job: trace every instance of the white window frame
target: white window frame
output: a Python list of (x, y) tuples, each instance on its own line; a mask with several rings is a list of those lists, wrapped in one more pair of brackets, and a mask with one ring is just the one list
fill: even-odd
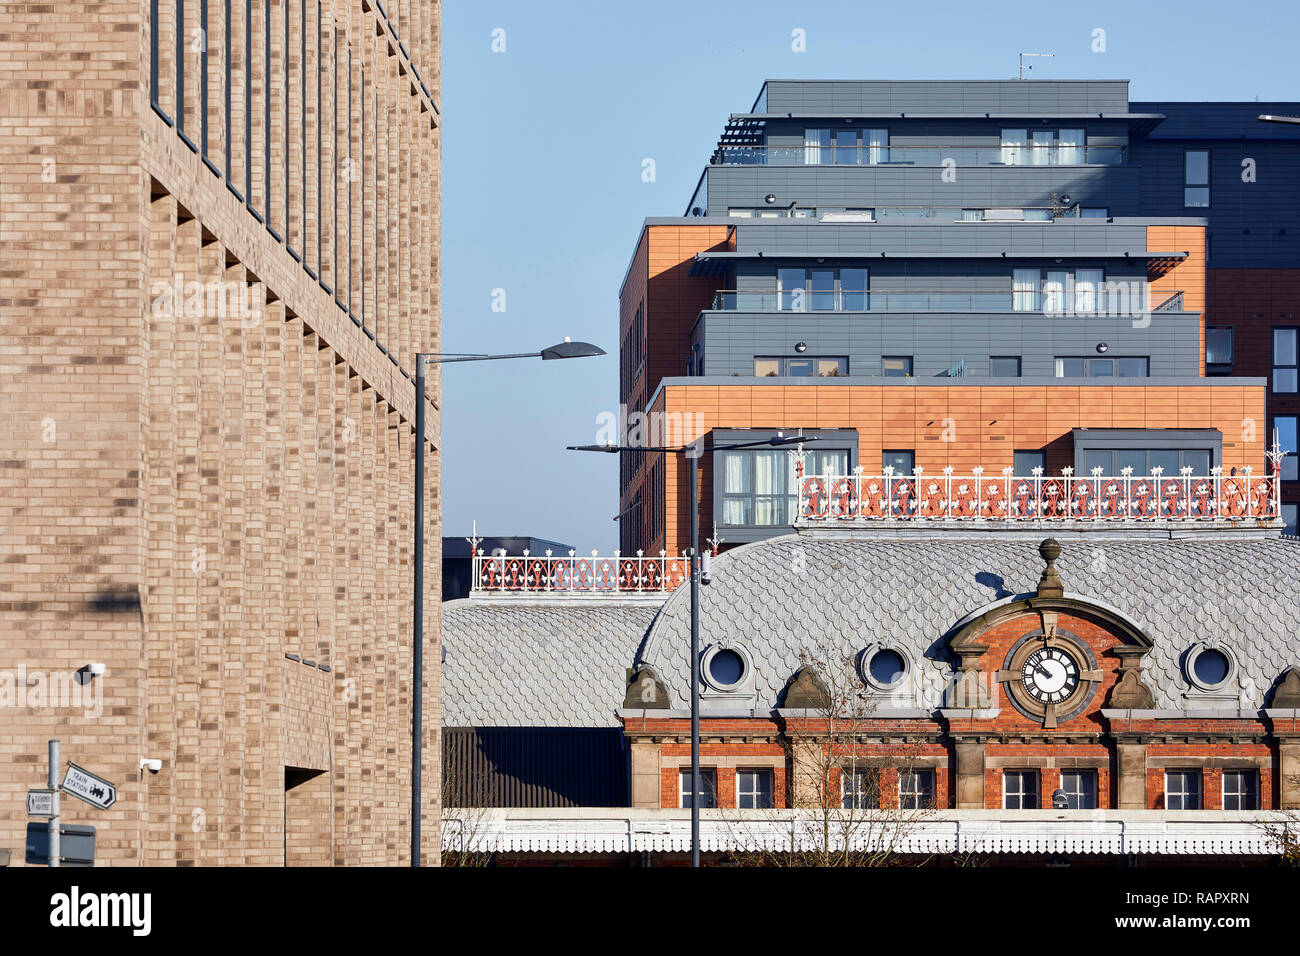
[[(1096, 770), (1084, 768), (1080, 769), (1070, 769), (1061, 771), (1061, 788), (1068, 798), (1076, 798), (1075, 802), (1071, 804), (1071, 809), (1096, 809), (1099, 801), (1099, 776)], [(1089, 780), (1090, 792), (1086, 793), (1079, 789), (1071, 789), (1066, 787), (1066, 778), (1071, 775), (1075, 776), (1078, 781)], [(1085, 796), (1090, 798), (1091, 806), (1082, 806), (1082, 800)]]
[[(700, 783), (702, 792), (710, 794), (709, 780), (711, 775), (712, 783), (710, 801), (707, 806), (702, 806), (701, 809), (708, 809), (717, 807), (717, 776), (716, 769), (700, 767)], [(679, 808), (689, 809), (690, 805), (685, 803), (685, 796), (691, 792), (691, 781), (692, 771), (690, 767), (686, 767), (679, 770)]]
[[(1223, 782), (1221, 798), (1221, 808), (1225, 810), (1259, 810), (1261, 805), (1261, 785), (1260, 774), (1257, 769), (1233, 769), (1223, 771)], [(1229, 796), (1228, 781), (1230, 776), (1238, 781), (1239, 785), (1230, 796), (1237, 797), (1239, 804), (1243, 798), (1249, 796), (1253, 798), (1251, 806), (1241, 806), (1229, 808), (1228, 804)], [(1250, 781), (1250, 789), (1243, 789), (1239, 784), (1244, 781)]]
[(872, 768), (846, 767), (841, 769), (841, 809), (878, 809), (869, 802), (870, 793), (857, 785), (859, 781), (869, 784)]
[[(769, 768), (749, 768), (747, 769), (738, 769), (736, 773), (736, 805), (738, 809), (769, 809), (774, 806), (775, 796), (775, 782), (773, 770)], [(755, 785), (760, 778), (766, 778), (767, 786), (765, 795), (767, 803), (760, 805), (757, 799), (761, 792)], [(753, 798), (754, 805), (750, 807), (745, 807), (742, 802), (744, 795)]]
[[(1165, 771), (1164, 791), (1165, 795), (1165, 809), (1186, 810), (1197, 810), (1203, 808), (1203, 796), (1204, 790), (1203, 771), (1198, 768), (1173, 768)], [(1194, 790), (1184, 789), (1174, 790), (1171, 784), (1176, 775), (1180, 780), (1189, 779), (1195, 781), (1195, 786)], [(1177, 796), (1182, 804), (1178, 808), (1170, 807), (1171, 799)], [(1192, 807), (1185, 806), (1189, 796), (1195, 796), (1196, 806)]]
[[(1003, 809), (1038, 809), (1041, 803), (1040, 796), (1041, 784), (1038, 771), (1033, 769), (1007, 769), (1002, 772), (1003, 804)], [(1013, 807), (1008, 804), (1013, 792), (1009, 789), (1008, 785), (1013, 775), (1020, 784), (1021, 788), (1014, 792), (1019, 801), (1020, 806)], [(1033, 798), (1033, 805), (1029, 807), (1024, 806), (1024, 798), (1031, 794)], [(1026, 780), (1031, 781), (1032, 789), (1023, 789)]]
[[(936, 772), (929, 768), (916, 768), (911, 770), (899, 770), (898, 775), (898, 809), (928, 809), (937, 806), (936, 787)], [(904, 784), (909, 776), (916, 785), (912, 788), (905, 789)], [(915, 806), (908, 806), (906, 802), (910, 798), (915, 800)], [(921, 780), (926, 782), (924, 786), (920, 785)]]

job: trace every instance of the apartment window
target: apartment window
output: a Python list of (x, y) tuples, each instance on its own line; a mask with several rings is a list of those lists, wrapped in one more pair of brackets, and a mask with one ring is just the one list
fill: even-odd
[(1004, 795), (1004, 809), (1035, 809), (1039, 806), (1038, 791), (1038, 776), (1036, 771), (1028, 770), (1008, 770), (1003, 773)]
[(1056, 357), (1055, 362), (1055, 377), (1074, 378), (1103, 378), (1124, 377), (1128, 378), (1145, 377), (1149, 376), (1149, 357), (1141, 356), (1128, 356), (1115, 358), (1077, 357)]
[(882, 356), (881, 363), (881, 374), (885, 377), (911, 377), (913, 369), (913, 360), (911, 356)]
[(1300, 534), (1300, 506), (1295, 503), (1282, 503), (1282, 518), (1284, 522), (1283, 534), (1293, 536)]
[[(699, 774), (700, 780), (700, 791), (698, 795), (700, 808), (712, 808), (716, 806), (716, 771), (712, 769), (701, 769)], [(694, 804), (692, 789), (692, 772), (689, 768), (680, 771), (680, 791), (682, 808), (691, 808)]]
[(1189, 149), (1184, 152), (1185, 183), (1184, 190), (1184, 206), (1190, 208), (1203, 208), (1210, 207), (1209, 150), (1199, 149)]
[(935, 806), (935, 777), (934, 770), (901, 771), (898, 775), (899, 809), (927, 809)]
[(1223, 810), (1260, 810), (1259, 775), (1257, 770), (1228, 770), (1223, 772)]
[(1012, 311), (1042, 311), (1049, 314), (1088, 314), (1101, 310), (1129, 309), (1139, 303), (1124, 300), (1141, 299), (1141, 289), (1117, 285), (1114, 300), (1107, 294), (1103, 269), (1096, 268), (1060, 269), (1046, 270), (1027, 268), (1013, 269), (1012, 280)]
[(836, 164), (841, 165), (877, 164), (888, 161), (888, 131), (884, 129), (806, 129), (804, 141), (804, 163), (808, 165)]
[(854, 770), (846, 769), (841, 772), (841, 804), (843, 809), (869, 809), (879, 807), (879, 798), (877, 782), (878, 776), (874, 770)]
[(1001, 131), (1001, 162), (1006, 165), (1080, 165), (1087, 162), (1086, 139), (1085, 130), (1079, 128), (1047, 129), (1032, 130), (1007, 128)]
[(779, 309), (799, 312), (814, 311), (864, 311), (869, 309), (869, 270), (865, 268), (848, 268), (834, 269), (788, 267), (777, 270), (778, 291), (777, 304)]
[(1198, 768), (1190, 770), (1171, 770), (1166, 772), (1165, 789), (1165, 800), (1166, 810), (1194, 810), (1201, 809), (1201, 772)]
[(1097, 773), (1092, 770), (1066, 770), (1061, 772), (1061, 788), (1065, 795), (1068, 809), (1095, 809), (1097, 805)]
[(992, 356), (990, 360), (990, 376), (995, 377), (1021, 377), (1021, 356)]
[(1300, 458), (1296, 457), (1300, 449), (1297, 443), (1298, 437), (1298, 417), (1294, 415), (1273, 416), (1273, 430), (1276, 434), (1279, 445), (1286, 456), (1281, 461), (1281, 472), (1283, 481), (1294, 481), (1300, 478)]
[(775, 377), (779, 376), (802, 377), (840, 377), (848, 374), (848, 357), (755, 357), (755, 375), (759, 377)]
[[(792, 524), (797, 510), (798, 485), (793, 464), (787, 450), (738, 449), (721, 452), (722, 525), (731, 526), (778, 527)], [(843, 475), (849, 473), (849, 450), (818, 448), (808, 452), (805, 461), (805, 475)]]
[(1089, 218), (1104, 219), (1109, 218), (1109, 212), (1108, 207), (1080, 207), (1080, 218)]
[(1299, 386), (1297, 364), (1297, 329), (1293, 327), (1274, 327), (1273, 332), (1273, 371), (1272, 384), (1274, 393), (1296, 393)]
[(1234, 331), (1232, 326), (1211, 326), (1206, 328), (1206, 374), (1215, 375), (1230, 374), (1233, 363), (1233, 345)]
[(985, 209), (962, 209), (960, 215), (960, 221), (967, 222), (976, 222), (983, 221), (985, 217)]
[(1125, 467), (1131, 467), (1133, 476), (1143, 476), (1151, 474), (1154, 468), (1159, 467), (1163, 476), (1175, 476), (1180, 474), (1183, 467), (1192, 468), (1191, 474), (1200, 476), (1209, 475), (1213, 454), (1212, 449), (1109, 449), (1085, 449), (1083, 453), (1083, 476), (1090, 476), (1095, 468), (1100, 467), (1103, 476), (1120, 476)]
[(767, 809), (773, 807), (773, 775), (771, 770), (742, 770), (737, 773), (737, 807), (744, 809)]
[(882, 470), (892, 466), (894, 474), (914, 475), (915, 471), (915, 454), (913, 450), (883, 450), (882, 455)]
[(1013, 475), (1019, 477), (1032, 476), (1034, 467), (1042, 468), (1044, 474), (1046, 470), (1046, 461), (1045, 452), (1038, 450), (1018, 450), (1013, 453)]

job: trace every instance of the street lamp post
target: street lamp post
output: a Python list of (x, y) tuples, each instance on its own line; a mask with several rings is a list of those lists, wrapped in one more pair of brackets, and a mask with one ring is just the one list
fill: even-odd
[(622, 446), (614, 444), (600, 445), (568, 446), (568, 450), (611, 453), (628, 451), (685, 454), (689, 463), (690, 506), (690, 544), (688, 553), (690, 589), (690, 702), (691, 724), (691, 867), (700, 867), (700, 730), (699, 726), (700, 682), (699, 625), (699, 588), (701, 573), (701, 560), (699, 542), (699, 518), (698, 487), (699, 459), (706, 453), (763, 446), (775, 447), (816, 440), (815, 436), (777, 436), (764, 440), (706, 447), (701, 438), (690, 444), (678, 447), (660, 446)]
[(571, 341), (566, 337), (563, 342), (537, 352), (526, 353), (461, 355), (446, 353), (417, 353), (415, 359), (416, 408), (415, 413), (416, 439), (415, 484), (414, 573), (412, 760), (411, 811), (412, 815), (411, 840), (412, 867), (420, 867), (421, 844), (423, 667), (424, 539), (425, 406), (427, 400), (425, 366), (431, 364), (525, 358), (539, 358), (546, 360), (600, 356), (606, 354), (603, 349), (588, 343)]

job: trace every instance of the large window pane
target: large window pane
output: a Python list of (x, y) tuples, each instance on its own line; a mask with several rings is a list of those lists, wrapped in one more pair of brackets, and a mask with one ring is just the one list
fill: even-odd
[(1013, 311), (1034, 311), (1038, 308), (1037, 296), (1040, 274), (1038, 269), (1014, 269), (1013, 274)]
[(853, 129), (842, 129), (834, 131), (834, 139), (835, 145), (833, 163), (840, 165), (855, 165), (859, 163), (858, 138), (858, 131)]
[(1117, 369), (1119, 377), (1147, 377), (1149, 370), (1149, 359), (1145, 357), (1122, 357), (1117, 360)]
[(882, 468), (892, 466), (895, 474), (914, 475), (914, 452), (910, 450), (884, 450), (882, 454)]
[(1209, 184), (1209, 154), (1207, 150), (1188, 150), (1185, 154), (1185, 184), (1189, 186), (1200, 186)]
[(869, 274), (867, 269), (848, 268), (840, 270), (841, 308), (848, 311), (862, 311), (868, 308), (867, 294)]
[(1104, 450), (1086, 449), (1084, 453), (1084, 476), (1091, 476), (1096, 468), (1101, 468), (1101, 474), (1108, 475), (1116, 473), (1114, 458), (1114, 452), (1110, 450)]
[(1045, 473), (1046, 464), (1044, 452), (1035, 450), (1021, 450), (1013, 452), (1013, 473), (1015, 477), (1031, 476), (1035, 467), (1043, 468)]
[(1001, 160), (1004, 165), (1020, 165), (1024, 160), (1024, 150), (1027, 140), (1027, 131), (1023, 129), (1003, 129), (1001, 135)]
[(1233, 363), (1233, 327), (1227, 326), (1206, 327), (1206, 366), (1219, 366), (1223, 368), (1230, 368)]
[(1155, 468), (1159, 467), (1163, 476), (1177, 475), (1179, 471), (1179, 452), (1175, 449), (1152, 449), (1147, 456), (1147, 465), (1144, 473), (1153, 473)]
[(990, 357), (990, 376), (995, 377), (1021, 377), (1021, 359), (1017, 356), (1009, 357)]
[(755, 375), (761, 377), (772, 377), (781, 375), (781, 360), (777, 358), (755, 358)]
[(806, 271), (801, 268), (780, 268), (778, 272), (778, 284), (780, 291), (780, 308), (795, 311), (807, 311), (807, 305), (805, 292), (806, 286)]
[(1056, 359), (1056, 377), (1076, 378), (1084, 376), (1084, 360), (1081, 358), (1073, 358), (1065, 357)]
[(1300, 449), (1297, 444), (1297, 416), (1274, 416), (1273, 425), (1280, 445), (1283, 451), (1287, 453), (1281, 464), (1282, 479), (1288, 481), (1293, 481), (1300, 477), (1300, 458), (1297, 458), (1297, 453)]
[(824, 269), (811, 269), (812, 309), (816, 311), (830, 311), (835, 309), (835, 290), (836, 274), (834, 270)]
[(830, 158), (829, 151), (831, 136), (829, 129), (807, 129), (805, 132), (804, 163), (810, 165), (816, 165), (828, 162)]
[(1181, 453), (1181, 467), (1188, 467), (1192, 469), (1191, 474), (1195, 476), (1205, 476), (1210, 474), (1212, 456), (1210, 450), (1186, 450)]
[(882, 361), (882, 375), (886, 377), (906, 377), (912, 375), (912, 358), (905, 356), (883, 356)]
[(1094, 378), (1103, 378), (1114, 377), (1114, 365), (1113, 360), (1107, 359), (1092, 359), (1086, 361), (1087, 373), (1087, 377)]
[(1295, 393), (1297, 389), (1297, 330), (1293, 328), (1275, 328), (1273, 332), (1273, 391), (1280, 393)]
[(1079, 165), (1086, 162), (1084, 147), (1085, 141), (1085, 133), (1083, 129), (1063, 129), (1059, 131), (1058, 163), (1062, 165)]

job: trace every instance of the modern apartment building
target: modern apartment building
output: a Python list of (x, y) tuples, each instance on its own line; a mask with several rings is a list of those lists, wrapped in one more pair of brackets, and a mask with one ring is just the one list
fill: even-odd
[[(749, 113), (731, 115), (683, 216), (645, 220), (620, 295), (621, 399), (630, 420), (679, 443), (706, 433), (710, 444), (800, 430), (819, 437), (809, 447), (808, 474), (1002, 474), (1146, 475), (1262, 472), (1274, 430), (1287, 451), (1296, 451), (1296, 327), (1291, 300), (1300, 266), (1294, 211), (1300, 165), (1296, 128), (1260, 122), (1259, 113), (1300, 113), (1300, 105), (1130, 103), (1127, 81), (858, 82), (768, 80)], [(704, 457), (701, 526), (729, 546), (787, 532), (798, 504), (794, 476), (785, 451), (745, 450)], [(686, 545), (685, 465), (661, 455), (626, 453), (621, 473), (622, 553), (677, 553)], [(1293, 532), (1300, 495), (1294, 454), (1284, 460), (1283, 511)]]
[[(56, 4), (0, 3), (0, 258), (0, 353), (3, 357), (0, 453), (0, 845), (22, 859), (26, 790), (45, 786), (47, 739), (60, 739), (63, 758), (113, 783), (117, 801), (102, 811), (64, 796), (62, 822), (96, 826), (96, 865), (401, 864), (411, 860), (414, 455), (427, 454), (428, 536), (438, 538), (439, 377), (429, 378), (429, 447), (414, 447), (414, 353), (439, 347), (440, 4), (431, 0), (70, 0)], [(438, 860), (439, 667), (437, 594), (426, 594), (422, 838), (424, 863)], [(424, 580), (438, 581), (438, 549), (429, 549)]]

